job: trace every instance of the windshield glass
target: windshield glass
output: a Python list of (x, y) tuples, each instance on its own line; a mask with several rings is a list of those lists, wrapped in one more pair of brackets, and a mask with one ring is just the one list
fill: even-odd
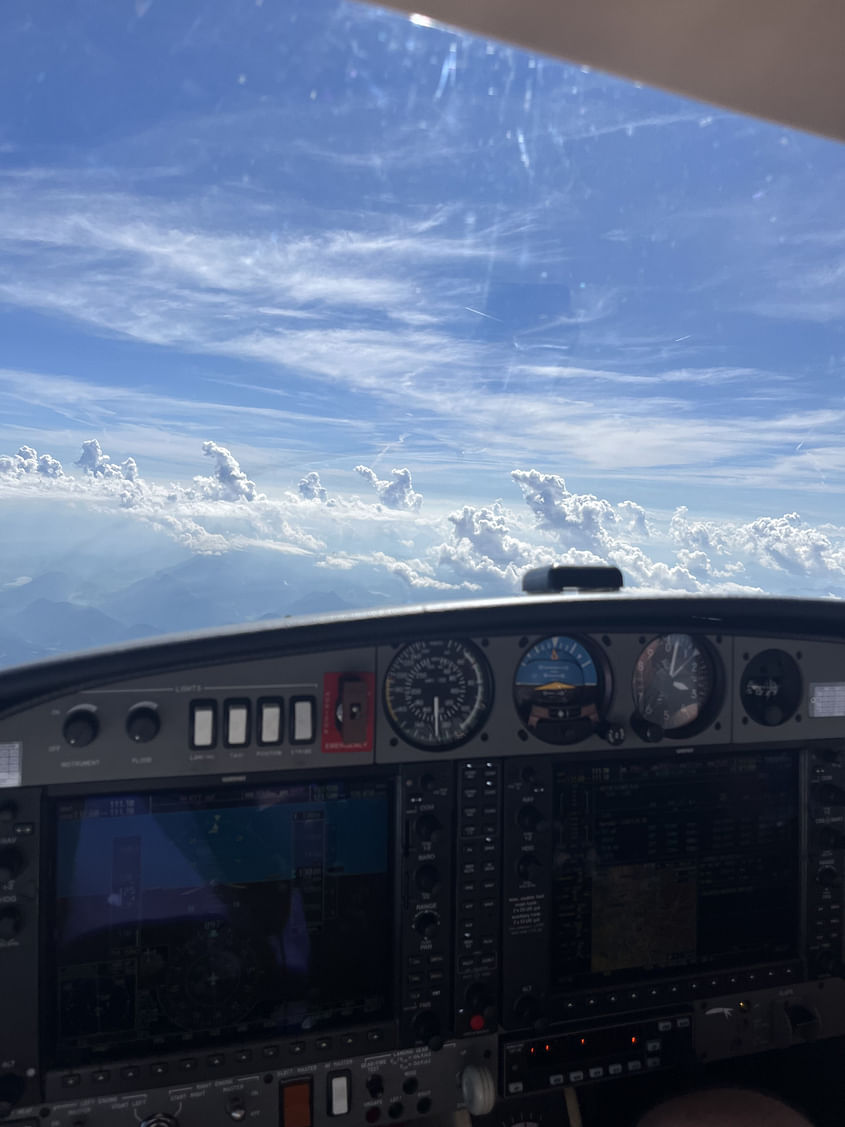
[(0, 664), (171, 631), (349, 608), (517, 593), (523, 572), (541, 563), (616, 563), (630, 588), (845, 595), (841, 365), (845, 300), (845, 163), (842, 146), (413, 19), (335, 0), (165, 3), (161, 0), (83, 0), (47, 7), (7, 0), (0, 15), (4, 46), (0, 124)]

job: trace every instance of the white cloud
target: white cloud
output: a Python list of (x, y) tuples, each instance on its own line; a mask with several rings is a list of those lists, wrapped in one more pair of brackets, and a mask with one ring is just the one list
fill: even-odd
[(74, 464), (95, 477), (118, 478), (128, 481), (138, 481), (138, 469), (134, 458), (128, 458), (119, 465), (112, 463), (110, 457), (102, 452), (99, 441), (94, 439), (83, 442), (82, 452), (78, 460)]
[(22, 445), (15, 455), (0, 455), (0, 475), (20, 477), (26, 474), (37, 474), (49, 478), (55, 478), (63, 476), (62, 463), (48, 454), (38, 455), (35, 449), (27, 445)]
[(369, 482), (378, 495), (380, 502), (391, 509), (416, 511), (421, 507), (423, 498), (421, 494), (414, 491), (410, 471), (406, 468), (392, 470), (392, 480), (380, 480), (375, 472), (369, 467), (362, 465), (357, 465), (354, 470)]
[(257, 491), (255, 483), (248, 478), (228, 449), (212, 441), (205, 441), (202, 446), (203, 454), (216, 459), (216, 468), (212, 477), (196, 477), (194, 480), (196, 492), (203, 497), (233, 501), (242, 500), (252, 502), (261, 496)]
[(328, 497), (327, 492), (320, 480), (319, 474), (315, 471), (310, 471), (298, 482), (298, 492), (304, 499), (326, 502)]

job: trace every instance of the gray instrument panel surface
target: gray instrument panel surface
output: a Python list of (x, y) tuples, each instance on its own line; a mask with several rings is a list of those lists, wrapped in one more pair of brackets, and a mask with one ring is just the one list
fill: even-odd
[[(489, 663), (494, 681), (493, 703), (484, 727), (465, 745), (445, 752), (424, 752), (398, 739), (386, 716), (383, 693), (384, 674), (399, 645), (367, 645), (286, 655), (281, 643), (278, 656), (196, 667), (102, 684), (35, 704), (0, 721), (0, 743), (20, 765), (19, 784), (28, 785), (200, 776), (238, 776), (270, 772), (336, 770), (349, 766), (437, 759), (594, 752), (612, 754), (615, 749), (596, 735), (564, 747), (545, 743), (523, 732), (513, 699), (513, 677), (521, 656), (531, 644), (550, 634), (533, 630), (529, 633), (450, 635), (474, 640)], [(674, 743), (685, 747), (764, 743), (771, 744), (840, 737), (845, 729), (845, 717), (809, 716), (810, 685), (845, 684), (845, 646), (837, 641), (704, 633), (723, 666), (725, 686), (721, 704), (703, 731)], [(267, 696), (283, 698), (286, 705), (299, 694), (312, 695), (316, 703), (315, 742), (299, 747), (286, 738), (279, 747), (259, 747), (253, 722), (250, 741), (242, 748), (227, 748), (219, 738), (214, 749), (190, 749), (189, 728), (191, 702), (214, 701), (221, 713), (227, 700), (246, 699), (254, 715), (258, 701)], [(748, 659), (772, 648), (785, 650), (799, 664), (803, 683), (800, 703), (792, 719), (771, 728), (749, 719), (741, 702), (740, 681)], [(607, 660), (614, 686), (605, 719), (626, 729), (619, 751), (671, 748), (674, 742), (645, 743), (630, 727), (632, 670), (645, 642), (669, 630), (663, 622), (661, 628), (602, 633), (573, 628), (571, 634), (588, 640)], [(329, 699), (341, 676), (361, 677), (369, 686), (375, 736), (362, 751), (338, 745), (332, 726), (335, 701)], [(96, 709), (100, 734), (86, 747), (72, 748), (62, 739), (62, 724), (69, 710), (82, 704)], [(134, 744), (125, 733), (127, 710), (141, 701), (156, 705), (162, 725), (159, 734), (148, 743)], [(558, 621), (555, 634), (568, 633)], [(15, 785), (13, 770), (4, 785)], [(402, 641), (415, 641), (412, 632)]]

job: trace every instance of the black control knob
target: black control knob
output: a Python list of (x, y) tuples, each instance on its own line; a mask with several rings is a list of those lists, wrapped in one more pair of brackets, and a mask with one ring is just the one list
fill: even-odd
[(14, 847), (0, 848), (0, 884), (4, 884), (15, 879), (23, 870), (26, 864), (26, 858), (20, 850)]
[(517, 872), (520, 879), (525, 880), (535, 880), (541, 867), (541, 863), (536, 854), (532, 852), (522, 854), (517, 864)]
[(636, 711), (631, 717), (631, 726), (640, 739), (649, 743), (656, 743), (661, 741), (664, 735), (663, 728), (658, 724), (648, 720)]
[(793, 1035), (805, 1041), (813, 1041), (817, 1039), (821, 1031), (821, 1021), (818, 1012), (800, 1003), (795, 1003), (786, 1007), (787, 1015)]
[(518, 825), (523, 831), (532, 833), (536, 831), (543, 821), (542, 815), (539, 809), (533, 804), (526, 804), (521, 807), (517, 816), (517, 821)]
[(132, 707), (127, 714), (126, 725), (127, 734), (132, 741), (138, 743), (145, 743), (150, 741), (158, 735), (161, 725), (158, 708), (155, 704), (147, 703), (139, 703)]
[(440, 925), (440, 919), (438, 915), (432, 912), (425, 912), (417, 916), (414, 922), (415, 930), (422, 936), (426, 938), (431, 938), (438, 932)]
[(0, 910), (0, 940), (10, 940), (16, 937), (20, 932), (23, 926), (23, 917), (19, 908), (12, 906), (8, 906)]
[(539, 1001), (532, 993), (528, 993), (522, 995), (514, 1005), (514, 1013), (517, 1018), (526, 1025), (535, 1025), (542, 1017), (542, 1009)]
[(419, 840), (425, 843), (431, 843), (436, 842), (442, 829), (442, 825), (438, 819), (433, 815), (428, 813), (420, 815), (416, 822), (416, 835)]
[(6, 826), (10, 823), (14, 822), (18, 815), (18, 805), (12, 801), (8, 801), (0, 804), (0, 827)]
[(365, 1085), (368, 1093), (371, 1098), (375, 1099), (381, 1096), (384, 1091), (384, 1080), (380, 1074), (376, 1073), (368, 1077)]
[(85, 705), (71, 709), (65, 718), (62, 731), (65, 741), (73, 747), (85, 747), (94, 741), (99, 733), (99, 723), (95, 707)]
[(833, 866), (822, 866), (817, 873), (817, 878), (818, 883), (825, 887), (832, 887), (838, 883), (840, 879), (838, 871)]
[(21, 1098), (25, 1090), (25, 1081), (19, 1075), (9, 1073), (0, 1077), (0, 1120), (10, 1115)]
[(415, 878), (415, 884), (420, 891), (427, 894), (433, 894), (438, 890), (440, 882), (440, 877), (438, 869), (433, 865), (427, 864), (422, 866), (416, 871)]
[(414, 1032), (419, 1039), (425, 1042), (432, 1048), (439, 1048), (443, 1045), (440, 1036), (440, 1020), (432, 1010), (422, 1010), (416, 1016), (413, 1022)]

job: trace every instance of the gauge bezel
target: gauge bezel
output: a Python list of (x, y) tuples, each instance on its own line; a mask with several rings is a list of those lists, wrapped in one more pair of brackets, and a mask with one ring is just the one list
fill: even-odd
[(520, 713), (520, 707), (517, 698), (517, 675), (528, 654), (539, 645), (554, 638), (561, 638), (575, 642), (584, 649), (594, 664), (597, 676), (597, 710), (600, 722), (606, 720), (613, 696), (613, 679), (610, 663), (604, 648), (598, 645), (591, 637), (578, 633), (561, 631), (541, 635), (529, 640), (517, 662), (511, 680), (511, 690), (514, 709), (521, 729), (547, 747), (573, 747), (590, 738), (594, 733), (586, 735), (581, 739), (570, 742), (549, 740), (529, 728)]
[[(779, 646), (771, 646), (752, 655), (746, 662), (737, 682), (737, 689), (743, 714), (751, 722), (767, 729), (776, 728), (792, 720), (800, 708), (804, 693), (805, 683), (800, 664), (788, 650)], [(794, 700), (790, 697), (790, 711), (774, 724), (769, 724), (761, 717), (757, 716), (747, 707), (745, 690), (750, 678), (750, 669), (766, 655), (777, 655), (779, 659), (784, 658), (790, 666), (789, 675), (796, 678), (792, 685)]]
[(636, 656), (631, 674), (631, 692), (635, 715), (647, 721), (640, 709), (635, 684), (637, 673), (637, 666), (645, 651), (656, 642), (676, 634), (692, 639), (701, 653), (707, 658), (710, 663), (712, 674), (712, 684), (708, 699), (702, 706), (696, 719), (681, 727), (663, 729), (663, 738), (683, 739), (697, 735), (709, 727), (715, 720), (723, 706), (725, 691), (725, 675), (723, 663), (714, 645), (707, 636), (680, 630), (671, 630), (667, 632), (654, 635), (641, 645)]
[[(384, 713), (394, 733), (407, 745), (421, 751), (435, 754), (454, 750), (463, 746), (479, 735), (490, 718), (494, 701), (495, 683), (491, 667), (480, 645), (466, 637), (435, 637), (431, 638), (420, 638), (398, 645), (386, 669), (381, 688), (381, 699)], [(457, 644), (473, 656), (483, 677), (478, 715), (471, 728), (458, 739), (432, 743), (425, 743), (408, 734), (394, 716), (389, 703), (388, 692), (392, 671), (396, 663), (411, 646), (446, 645), (450, 643)]]

